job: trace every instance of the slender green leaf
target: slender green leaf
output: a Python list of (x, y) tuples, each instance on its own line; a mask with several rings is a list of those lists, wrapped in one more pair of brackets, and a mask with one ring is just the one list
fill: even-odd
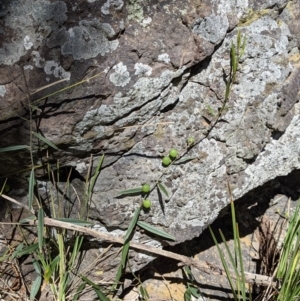
[(95, 183), (100, 173), (101, 169), (104, 159), (104, 153), (100, 158), (95, 172), (90, 181), (88, 188), (88, 198), (90, 198), (94, 188)]
[(50, 266), (50, 270), (53, 272), (56, 268), (57, 265), (60, 260), (60, 255), (58, 255), (51, 261)]
[(93, 226), (93, 223), (87, 221), (75, 219), (69, 218), (52, 218), (55, 220), (61, 221), (63, 222), (70, 223), (81, 226)]
[(233, 43), (232, 42), (231, 49), (231, 65), (233, 73), (233, 77), (234, 77), (237, 70), (237, 60), (235, 47)]
[(239, 55), (239, 60), (244, 54), (246, 46), (246, 40), (247, 42), (246, 37), (246, 35), (243, 40), (243, 42), (241, 46), (240, 54)]
[(137, 224), (137, 225), (145, 230), (161, 237), (175, 241), (176, 239), (175, 237), (167, 233), (162, 230), (155, 227), (147, 223), (142, 221), (138, 221)]
[(15, 253), (14, 251), (13, 255), (14, 259), (16, 257), (21, 257), (25, 255), (30, 254), (34, 252), (38, 249), (39, 245), (38, 243), (34, 243), (36, 244), (32, 244)]
[(223, 242), (228, 256), (231, 264), (232, 265), (237, 279), (241, 278), (240, 277), (239, 270), (238, 272), (236, 260), (232, 254), (232, 253), (229, 248), (227, 242), (223, 233), (219, 228), (219, 232)]
[(42, 281), (42, 277), (40, 274), (34, 281), (31, 287), (30, 292), (30, 300), (34, 300), (40, 289)]
[(138, 220), (141, 208), (139, 207), (138, 207), (135, 212), (128, 227), (127, 231), (125, 235), (124, 240), (125, 241), (122, 249), (121, 262), (117, 271), (113, 287), (113, 289), (116, 289), (117, 286), (121, 277), (126, 266), (127, 260), (130, 244), (130, 240), (129, 240), (133, 232), (136, 225), (137, 221)]
[(238, 224), (236, 224), (236, 228), (237, 238), (236, 236), (237, 244), (237, 250), (234, 251), (237, 253), (238, 253), (239, 263), (240, 272), (241, 276), (242, 277), (238, 279), (239, 283), (240, 281), (243, 300), (246, 300), (246, 281), (245, 277), (244, 270), (243, 260), (241, 247), (240, 240)]
[(141, 295), (144, 300), (148, 300), (150, 297), (146, 289), (146, 288), (143, 287), (143, 285), (140, 286), (140, 291)]
[(164, 185), (160, 182), (158, 182), (158, 186), (163, 193), (168, 197), (169, 197), (167, 190)]
[(29, 183), (29, 193), (28, 200), (29, 204), (28, 202), (29, 211), (31, 211), (32, 207), (32, 204), (34, 196), (35, 177), (34, 174), (34, 169), (33, 167), (30, 174)]
[(189, 266), (184, 266), (183, 269), (189, 281), (193, 281), (195, 280), (193, 275)]
[(102, 291), (94, 287), (93, 288), (97, 295), (100, 301), (110, 301), (102, 292)]
[(69, 260), (68, 264), (70, 268), (71, 270), (75, 264), (77, 258), (80, 252), (81, 247), (84, 239), (84, 236), (82, 235), (76, 235), (75, 241), (72, 252), (71, 253), (71, 258)]
[(44, 212), (42, 208), (39, 208), (38, 215), (38, 241), (40, 252), (42, 252), (42, 250), (44, 238), (43, 231), (44, 233)]
[(142, 193), (142, 187), (137, 187), (139, 188), (135, 188), (124, 190), (117, 193), (120, 195), (128, 195)]
[(230, 273), (225, 257), (220, 247), (219, 246), (218, 242), (210, 226), (208, 226), (210, 232), (216, 246), (223, 266), (225, 270), (226, 275), (230, 285), (232, 292), (234, 296), (234, 299), (237, 300), (237, 296), (235, 288), (233, 282), (233, 280)]
[(188, 289), (191, 295), (192, 295), (196, 298), (198, 298), (202, 295), (201, 294), (198, 288), (194, 286), (190, 285), (189, 285)]
[(188, 287), (184, 294), (184, 300), (187, 301), (191, 301), (192, 300), (192, 296), (191, 292), (189, 288)]
[(22, 251), (24, 244), (22, 243), (20, 243), (16, 248), (14, 252), (12, 254), (12, 260), (17, 257), (18, 257), (18, 253)]
[(92, 281), (90, 280), (86, 277), (82, 275), (81, 277), (83, 281), (87, 283), (88, 285), (92, 286), (92, 287), (95, 291), (97, 295), (101, 301), (110, 301), (104, 294), (101, 290), (100, 286), (99, 286)]
[(32, 130), (32, 134), (36, 136), (39, 139), (51, 147), (57, 150), (59, 150), (59, 148), (57, 146), (47, 139), (40, 134), (33, 131)]
[(121, 264), (123, 269), (125, 269), (127, 261), (128, 255), (130, 244), (129, 240), (128, 242), (124, 244), (122, 249)]
[(121, 278), (123, 273), (123, 269), (122, 264), (120, 264), (117, 271), (115, 278), (114, 283), (112, 287), (113, 290), (115, 290), (119, 283), (120, 279)]
[(136, 225), (137, 221), (138, 220), (141, 208), (139, 207), (138, 207), (135, 212), (134, 215), (131, 220), (126, 233), (124, 239), (125, 243), (127, 242), (131, 235)]
[(29, 146), (25, 145), (15, 145), (17, 146), (13, 146), (2, 148), (0, 148), (0, 153), (6, 152), (19, 150), (22, 149), (28, 149), (28, 150), (30, 149)]
[(33, 262), (33, 266), (38, 275), (41, 275), (42, 274), (42, 270), (40, 264), (37, 260), (34, 260)]
[(85, 282), (81, 284), (80, 285), (77, 289), (75, 294), (72, 300), (75, 301), (77, 301), (80, 295), (83, 291), (85, 288), (86, 284)]
[(237, 47), (240, 48), (241, 42), (241, 34), (239, 29), (237, 32)]
[(229, 79), (227, 83), (226, 83), (225, 98), (225, 103), (228, 99), (230, 94), (231, 82)]

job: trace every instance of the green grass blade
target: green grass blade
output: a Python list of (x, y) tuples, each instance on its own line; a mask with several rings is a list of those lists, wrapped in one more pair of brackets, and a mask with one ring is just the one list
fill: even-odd
[(2, 148), (0, 148), (0, 153), (6, 152), (19, 150), (24, 149), (28, 149), (29, 151), (30, 147), (26, 145), (15, 145), (17, 146), (13, 146)]
[(118, 192), (119, 195), (128, 195), (142, 193), (142, 187), (137, 187), (139, 188), (133, 188), (125, 190)]
[(192, 282), (193, 281), (195, 280), (193, 275), (189, 266), (184, 266), (184, 267), (183, 269), (185, 273), (187, 278), (188, 278), (188, 280)]
[(115, 278), (114, 283), (112, 287), (112, 290), (115, 290), (118, 285), (123, 273), (123, 269), (122, 264), (120, 264), (117, 271)]
[(158, 182), (158, 186), (161, 191), (168, 197), (169, 197), (168, 192), (164, 185), (160, 182)]
[(224, 102), (226, 102), (228, 100), (230, 93), (231, 83), (229, 79), (227, 83), (226, 83), (225, 98)]
[(139, 207), (138, 207), (135, 212), (133, 218), (131, 220), (126, 233), (124, 238), (125, 242), (126, 243), (130, 237), (133, 232), (134, 229), (136, 225), (137, 221), (138, 220), (141, 208)]
[(229, 248), (226, 240), (221, 230), (219, 230), (219, 232), (225, 247), (227, 253), (231, 264), (233, 267), (235, 274), (237, 278), (238, 280), (240, 276), (240, 275), (237, 268), (236, 261)]
[(122, 249), (121, 264), (122, 268), (125, 269), (127, 261), (128, 255), (130, 244), (129, 242), (128, 242), (124, 244)]
[(39, 249), (41, 253), (42, 251), (42, 250), (44, 238), (43, 231), (44, 233), (44, 212), (42, 208), (39, 208), (38, 215), (38, 239)]
[(140, 287), (140, 292), (143, 299), (147, 301), (150, 297), (147, 291), (143, 286), (142, 284)]
[(238, 300), (237, 296), (233, 282), (228, 266), (223, 253), (219, 246), (219, 245), (215, 236), (210, 226), (208, 226), (210, 232), (214, 242), (217, 248), (223, 266), (228, 280), (233, 294), (234, 296), (234, 300)]
[(155, 227), (147, 223), (142, 221), (138, 221), (137, 224), (140, 227), (149, 232), (164, 238), (169, 239), (175, 241), (176, 241), (176, 238), (173, 236), (167, 233), (162, 230)]
[(237, 48), (239, 49), (241, 45), (241, 34), (239, 29), (237, 32)]
[(111, 300), (107, 298), (101, 290), (101, 288), (96, 284), (92, 281), (90, 280), (86, 277), (82, 275), (81, 277), (83, 281), (92, 287), (101, 301), (109, 301)]
[(82, 235), (77, 235), (75, 239), (75, 241), (71, 255), (71, 257), (68, 262), (68, 267), (69, 265), (70, 271), (74, 267), (76, 262), (76, 258), (77, 258), (80, 252), (81, 247), (84, 239), (84, 236)]
[(244, 36), (242, 45), (241, 46), (239, 55), (239, 59), (243, 56), (245, 52), (246, 44), (247, 41), (246, 36)]
[(237, 60), (235, 47), (233, 43), (232, 42), (231, 49), (231, 59), (232, 75), (233, 79), (234, 79), (237, 69)]
[(237, 279), (241, 286), (240, 287), (240, 288), (242, 292), (242, 296), (243, 300), (246, 300), (246, 281), (245, 277), (244, 270), (243, 260), (241, 247), (240, 240), (238, 224), (236, 224), (237, 240), (237, 250), (234, 251), (237, 253), (237, 254), (239, 261), (240, 274), (241, 278)]
[(189, 288), (188, 288), (191, 294), (192, 295), (196, 298), (198, 299), (201, 295), (201, 293), (200, 293), (198, 288), (190, 285)]
[(294, 213), (290, 220), (290, 221), (284, 241), (281, 255), (278, 266), (277, 277), (282, 280), (282, 283), (277, 300), (277, 301), (294, 300), (298, 300), (297, 297), (299, 298), (300, 286), (300, 252), (299, 254), (300, 246), (300, 218), (299, 214), (300, 206), (300, 201), (298, 201), (298, 204)]
[(29, 246), (22, 249), (18, 251), (13, 253), (13, 258), (17, 257), (21, 257), (25, 255), (30, 254), (34, 252), (39, 248), (39, 244), (37, 243), (36, 243), (29, 245)]
[(80, 285), (77, 289), (75, 294), (72, 300), (75, 301), (77, 301), (81, 293), (82, 293), (86, 286), (86, 283), (85, 282), (81, 284)]
[(51, 261), (50, 265), (50, 269), (51, 271), (55, 271), (56, 268), (60, 260), (60, 255), (58, 255)]
[(88, 189), (88, 198), (90, 198), (94, 188), (95, 184), (96, 181), (100, 173), (101, 169), (104, 159), (104, 153), (100, 158), (96, 169), (95, 172), (90, 181)]
[(57, 150), (59, 150), (59, 148), (57, 146), (47, 139), (40, 134), (33, 131), (32, 130), (32, 134), (36, 136), (39, 139), (51, 147)]
[(130, 238), (133, 233), (134, 230), (140, 213), (141, 208), (139, 207), (138, 207), (135, 212), (133, 217), (131, 220), (124, 238), (124, 242), (125, 241), (122, 249), (121, 262), (117, 271), (113, 287), (113, 290), (115, 290), (119, 283), (119, 281), (121, 277), (126, 266), (128, 255), (130, 244)]
[(29, 183), (29, 188), (28, 205), (29, 211), (31, 211), (32, 207), (33, 200), (34, 196), (35, 177), (34, 173), (34, 169), (33, 167), (30, 174)]

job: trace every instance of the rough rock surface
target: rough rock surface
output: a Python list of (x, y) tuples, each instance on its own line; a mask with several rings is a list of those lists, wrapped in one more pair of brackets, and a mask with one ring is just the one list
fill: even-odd
[[(91, 153), (96, 166), (101, 155), (105, 154), (104, 168), (95, 186), (90, 217), (98, 222), (97, 229), (124, 235), (135, 209), (141, 203), (141, 196), (117, 197), (119, 191), (149, 183), (153, 186), (159, 177), (168, 190), (168, 197), (153, 190), (150, 195), (152, 206), (150, 212), (142, 212), (140, 219), (157, 226), (174, 235), (177, 243), (197, 237), (228, 203), (227, 179), (231, 185), (234, 198), (240, 198), (249, 191), (277, 177), (286, 175), (300, 167), (300, 117), (299, 94), (300, 82), (299, 27), (300, 1), (247, 1), (158, 1), (150, 0), (28, 1), (1, 1), (0, 8), (0, 119), (1, 147), (29, 144), (30, 131), (28, 105), (28, 92), (34, 107), (32, 128), (57, 145), (60, 151), (53, 150), (33, 139), (35, 165), (58, 159), (61, 166), (72, 166), (83, 177), (87, 174)], [(229, 100), (219, 122), (215, 122), (224, 100), (225, 82), (230, 70), (230, 46), (235, 43), (238, 28), (247, 39), (247, 44)], [(0, 157), (2, 177), (11, 176), (15, 180), (15, 174), (31, 165), (29, 152), (6, 152)], [(165, 169), (161, 164), (161, 159), (173, 147), (194, 160)], [(19, 173), (20, 180), (10, 193), (26, 203), (25, 187), (21, 185), (26, 173)], [(148, 237), (138, 231), (134, 239), (158, 246), (165, 243)], [(83, 80), (87, 81), (46, 98), (42, 97)], [(197, 142), (194, 147), (187, 149), (186, 140), (193, 136)], [(85, 182), (75, 179), (79, 192)], [(60, 80), (65, 80), (40, 91), (38, 89)], [(41, 181), (40, 186), (46, 191), (48, 184)], [(145, 263), (151, 258), (143, 255)]]

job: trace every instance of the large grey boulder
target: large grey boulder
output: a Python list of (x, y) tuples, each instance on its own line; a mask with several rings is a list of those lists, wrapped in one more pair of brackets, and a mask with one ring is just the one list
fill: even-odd
[[(47, 156), (54, 160), (59, 159), (61, 166), (72, 166), (83, 178), (87, 174), (91, 153), (96, 166), (101, 155), (105, 154), (104, 167), (94, 189), (90, 218), (98, 222), (96, 228), (119, 235), (124, 235), (135, 210), (141, 203), (141, 196), (118, 197), (118, 191), (148, 183), (153, 186), (159, 177), (168, 191), (168, 197), (154, 189), (150, 195), (152, 202), (151, 211), (142, 211), (140, 219), (158, 227), (175, 236), (177, 243), (197, 237), (218, 215), (228, 203), (227, 180), (236, 199), (270, 180), (287, 174), (300, 167), (299, 46), (299, 23), (300, 1), (250, 1), (241, 3), (234, 1), (173, 1), (165, 2), (133, 0), (65, 1), (14, 1), (3, 1), (1, 9), (0, 87), (1, 147), (29, 143), (28, 103), (27, 94), (32, 93), (31, 102), (40, 109), (34, 111), (33, 128), (58, 146), (60, 151), (40, 147), (37, 139), (33, 140), (34, 157), (37, 165), (47, 161)], [(230, 46), (235, 43), (238, 28), (248, 41), (228, 102), (220, 117), (219, 112), (223, 105), (226, 83), (230, 70)], [(31, 166), (29, 152), (16, 152), (1, 155), (1, 176), (12, 175)], [(172, 148), (178, 149), (179, 153), (194, 160), (165, 169), (161, 164), (161, 159)], [(160, 246), (171, 243), (148, 238), (143, 232), (137, 232), (134, 240)], [(26, 202), (26, 195), (20, 191), (27, 188), (18, 184), (10, 193)], [(40, 98), (87, 78), (91, 79), (45, 99)], [(80, 194), (85, 183), (77, 179), (73, 182)], [(187, 148), (187, 137), (194, 137), (197, 143), (191, 148)], [(35, 93), (37, 89), (62, 79), (66, 80)], [(48, 189), (44, 177), (39, 184), (44, 192)], [(142, 256), (145, 263), (151, 258)]]

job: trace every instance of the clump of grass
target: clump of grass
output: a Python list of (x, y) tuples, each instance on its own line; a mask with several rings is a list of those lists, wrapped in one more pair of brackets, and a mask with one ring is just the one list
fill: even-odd
[(289, 300), (294, 301), (300, 300), (300, 202), (299, 200), (295, 211), (290, 220), (286, 235), (283, 244), (277, 269), (276, 277), (280, 282), (280, 288), (278, 293), (277, 291), (276, 301), (285, 301)]
[[(232, 291), (233, 296), (235, 301), (243, 301), (252, 300), (251, 291), (249, 295), (251, 299), (248, 299), (247, 289), (247, 285), (245, 277), (241, 246), (240, 241), (239, 233), (239, 229), (238, 225), (236, 221), (236, 216), (234, 204), (232, 197), (230, 187), (228, 183), (228, 185), (230, 196), (230, 200), (232, 223), (233, 230), (234, 250), (232, 251), (230, 250), (225, 237), (221, 229), (219, 231), (221, 237), (225, 247), (226, 255), (224, 253), (221, 249), (219, 245), (215, 235), (209, 225), (209, 230), (216, 246), (223, 266)], [(229, 259), (230, 267), (227, 261), (227, 257)]]

